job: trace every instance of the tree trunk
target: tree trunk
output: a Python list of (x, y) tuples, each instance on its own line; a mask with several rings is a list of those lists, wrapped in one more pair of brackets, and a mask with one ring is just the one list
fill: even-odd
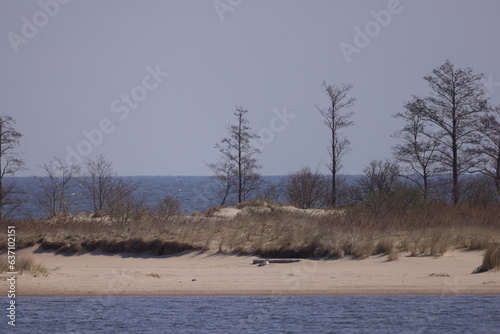
[[(3, 182), (3, 178), (0, 174), (0, 222), (1, 221), (3, 217), (3, 213), (4, 197), (3, 185), (2, 180)], [(1, 174), (1, 155), (0, 157), (0, 172)], [(0, 146), (0, 151), (1, 149), (1, 144)], [(0, 139), (1, 141), (1, 137)]]
[[(3, 181), (2, 164), (1, 166), (2, 161), (2, 157), (0, 154), (0, 220), (2, 220), (3, 216), (4, 196), (3, 185)], [(1, 143), (3, 139), (2, 136), (3, 132), (2, 125), (0, 122), (0, 152), (2, 152), (2, 147)]]
[(336, 174), (335, 159), (332, 159), (332, 178), (331, 183), (332, 181), (331, 200), (331, 206), (332, 208), (336, 208), (337, 199), (336, 190)]
[(459, 203), (459, 195), (458, 172), (458, 157), (457, 134), (457, 121), (455, 105), (455, 99), (453, 95), (453, 100), (452, 121), (452, 159), (453, 159), (452, 163), (453, 185), (452, 198), (453, 196), (453, 204), (456, 205)]
[(424, 170), (423, 176), (424, 188), (423, 194), (424, 200), (425, 201), (429, 200), (428, 199), (428, 179), (427, 172)]
[(458, 171), (457, 152), (455, 148), (453, 150), (453, 188), (452, 192), (453, 200), (453, 204), (456, 205), (459, 203), (459, 192), (458, 175)]
[(243, 200), (243, 185), (242, 166), (242, 156), (241, 147), (239, 147), (238, 154), (238, 203), (241, 203)]
[[(335, 113), (332, 113), (332, 148), (331, 146), (332, 154), (332, 177), (331, 204), (331, 208), (336, 208), (337, 197), (336, 194), (336, 177), (337, 169), (336, 171), (337, 162), (337, 158), (335, 148), (336, 144), (335, 139), (335, 131), (336, 133), (335, 124)], [(332, 110), (334, 110), (335, 106), (336, 105), (332, 104)]]
[(223, 207), (229, 194), (230, 188), (231, 188), (230, 185), (226, 187), (226, 191), (225, 192), (222, 200), (220, 206)]
[[(3, 218), (4, 196), (3, 181), (2, 159), (2, 158), (1, 154), (0, 156), (0, 222)], [(3, 139), (2, 136), (3, 133), (2, 124), (0, 124), (0, 152), (2, 152), (2, 147), (1, 143)]]
[(242, 164), (242, 123), (243, 121), (241, 113), (238, 118), (238, 184), (238, 203), (241, 203), (243, 200), (243, 185)]
[(495, 182), (495, 187), (498, 195), (500, 196), (500, 150), (497, 154), (496, 168), (496, 172), (495, 177), (496, 175)]

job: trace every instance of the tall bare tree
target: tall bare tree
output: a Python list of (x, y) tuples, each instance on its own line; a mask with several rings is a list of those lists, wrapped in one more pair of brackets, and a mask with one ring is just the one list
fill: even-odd
[(452, 198), (454, 205), (459, 203), (459, 176), (468, 171), (478, 162), (477, 155), (471, 153), (470, 148), (476, 141), (476, 130), (475, 125), (477, 117), (488, 111), (488, 101), (486, 97), (482, 80), (483, 74), (474, 74), (470, 68), (456, 68), (448, 59), (444, 64), (432, 71), (432, 75), (424, 77), (431, 89), (431, 95), (415, 105), (416, 110), (422, 119), (432, 125), (425, 134), (439, 143), (437, 149), (439, 162), (444, 171), (452, 174)]
[(329, 105), (325, 108), (317, 106), (316, 107), (323, 117), (323, 123), (327, 126), (331, 133), (330, 144), (328, 148), (331, 161), (327, 166), (331, 173), (331, 190), (330, 206), (334, 209), (337, 205), (337, 174), (342, 167), (342, 159), (350, 150), (350, 140), (340, 132), (342, 129), (353, 125), (354, 123), (351, 119), (355, 112), (344, 110), (354, 106), (356, 98), (352, 97), (348, 97), (348, 94), (353, 87), (352, 85), (343, 83), (339, 85), (333, 85), (323, 81), (322, 86), (329, 100)]
[(207, 164), (213, 174), (213, 178), (219, 181), (223, 188), (223, 197), (222, 204), (224, 204), (229, 194), (233, 193), (237, 195), (238, 203), (244, 201), (252, 192), (256, 191), (262, 182), (262, 179), (258, 171), (262, 167), (257, 162), (256, 156), (261, 151), (251, 145), (251, 141), (260, 137), (252, 132), (246, 115), (249, 111), (238, 105), (234, 114), (237, 120), (236, 124), (232, 125), (227, 128), (229, 133), (228, 137), (223, 138), (215, 146), (222, 155), (216, 163)]
[(430, 184), (430, 178), (437, 173), (437, 163), (436, 158), (438, 142), (435, 138), (426, 136), (426, 125), (422, 117), (418, 112), (419, 108), (418, 104), (423, 102), (419, 99), (415, 99), (405, 104), (406, 111), (393, 115), (393, 117), (403, 120), (405, 123), (402, 129), (394, 134), (393, 137), (401, 139), (403, 142), (394, 146), (392, 150), (394, 157), (402, 166), (407, 173), (403, 176), (415, 183), (421, 190), (424, 200), (428, 199)]
[(478, 171), (492, 179), (499, 197), (500, 195), (500, 105), (495, 108), (491, 114), (481, 116), (478, 121), (477, 125), (477, 129), (479, 136), (478, 144), (476, 148), (472, 149), (477, 153), (482, 155), (478, 166)]
[[(16, 151), (22, 134), (14, 129), (15, 120), (10, 116), (0, 116), (0, 219), (5, 218), (7, 213), (12, 213), (13, 208), (17, 208), (20, 204), (20, 200), (16, 196), (18, 192), (14, 184), (4, 185), (4, 176), (12, 176), (17, 172), (25, 169), (24, 166), (24, 162), (20, 157), (20, 153)], [(9, 212), (3, 212), (7, 210)]]
[(49, 216), (53, 217), (57, 215), (57, 213), (65, 213), (69, 212), (71, 203), (71, 196), (70, 191), (76, 188), (78, 184), (75, 179), (78, 175), (80, 169), (80, 165), (65, 165), (61, 159), (55, 157), (47, 163), (44, 163), (41, 167), (46, 173), (45, 177), (38, 178), (42, 191), (42, 195), (39, 200), (41, 205), (49, 211)]

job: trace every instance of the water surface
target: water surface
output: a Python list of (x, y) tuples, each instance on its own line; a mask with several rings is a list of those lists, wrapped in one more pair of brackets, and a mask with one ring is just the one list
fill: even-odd
[[(223, 333), (500, 333), (500, 296), (269, 296), (163, 297), (18, 297), (17, 325), (13, 332), (26, 333)], [(0, 328), (7, 328), (6, 316)], [(7, 298), (1, 298), (2, 305), (7, 305)]]

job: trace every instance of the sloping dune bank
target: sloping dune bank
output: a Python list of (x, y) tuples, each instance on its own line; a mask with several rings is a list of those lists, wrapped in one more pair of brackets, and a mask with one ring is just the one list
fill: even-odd
[[(67, 256), (41, 251), (37, 247), (21, 250), (48, 269), (48, 275), (33, 275), (27, 272), (17, 276), (17, 295), (210, 295), (252, 295), (257, 294), (282, 295), (393, 294), (500, 294), (500, 271), (492, 271), (479, 274), (470, 273), (482, 263), (483, 251), (452, 251), (438, 258), (429, 257), (410, 257), (402, 254), (397, 261), (387, 261), (387, 256), (374, 256), (361, 260), (344, 259), (336, 260), (304, 260), (294, 263), (272, 263), (262, 266), (251, 264), (256, 257), (246, 256), (222, 255), (215, 253), (188, 252), (167, 256), (144, 256), (129, 254), (116, 254), (112, 255), (95, 252)], [(7, 274), (0, 274), (2, 291), (7, 291)]]

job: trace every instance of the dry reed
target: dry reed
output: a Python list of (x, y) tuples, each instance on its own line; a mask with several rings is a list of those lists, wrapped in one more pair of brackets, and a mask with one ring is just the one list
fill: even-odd
[[(214, 216), (214, 208), (207, 215), (197, 214), (186, 216), (174, 216), (167, 220), (147, 216), (138, 221), (117, 222), (105, 217), (93, 219), (81, 216), (61, 217), (48, 220), (15, 221), (18, 238), (17, 249), (38, 244), (43, 248), (65, 254), (99, 250), (110, 253), (125, 252), (161, 255), (189, 250), (218, 251), (222, 253), (250, 254), (268, 257), (329, 258), (345, 257), (362, 258), (376, 254), (387, 256), (390, 261), (396, 260), (403, 251), (412, 256), (439, 256), (452, 249), (486, 249), (492, 242), (500, 242), (500, 207), (483, 208), (457, 207), (444, 205), (426, 207), (421, 210), (403, 213), (399, 211), (374, 214), (355, 208), (342, 211), (308, 211), (276, 206), (266, 202), (254, 202), (240, 206), (242, 212), (233, 218)], [(0, 239), (0, 251), (8, 244)]]

